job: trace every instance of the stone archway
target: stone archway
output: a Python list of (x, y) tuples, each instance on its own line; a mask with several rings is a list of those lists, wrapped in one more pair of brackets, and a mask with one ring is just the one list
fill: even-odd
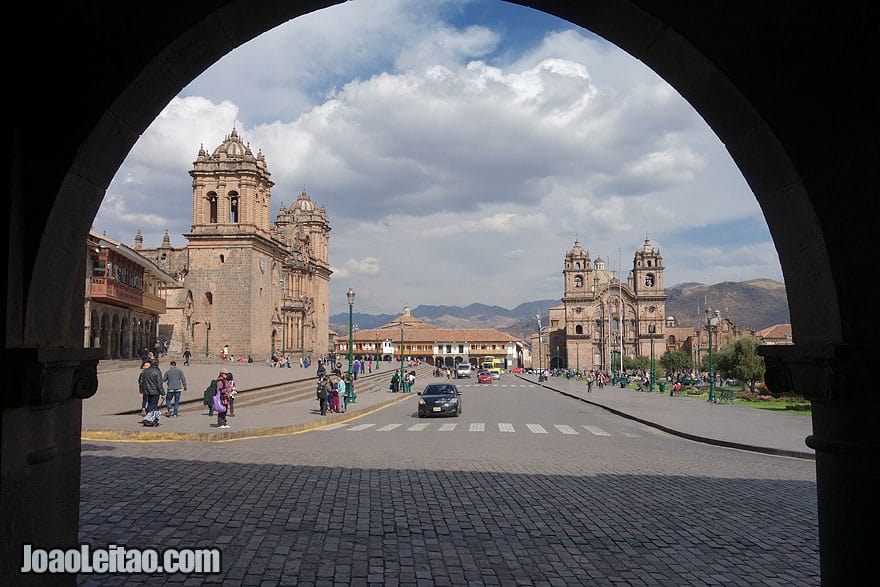
[[(585, 4), (535, 0), (527, 4), (578, 24), (612, 41), (659, 73), (695, 107), (725, 144), (759, 201), (777, 248), (788, 291), (794, 346), (771, 349), (768, 366), (772, 385), (791, 386), (814, 401), (814, 433), (809, 442), (816, 449), (823, 583), (842, 584), (871, 572), (862, 550), (876, 540), (865, 516), (874, 506), (871, 484), (862, 482), (877, 475), (878, 453), (871, 416), (879, 395), (854, 379), (863, 357), (874, 357), (878, 346), (864, 323), (874, 304), (862, 272), (869, 267), (878, 155), (874, 94), (864, 90), (864, 72), (873, 72), (878, 40), (864, 4), (800, 6), (794, 2), (659, 3), (648, 0), (601, 0)], [(12, 175), (8, 220), (5, 351), (3, 363), (13, 379), (25, 371), (41, 373), (24, 393), (4, 394), (2, 441), (3, 576), (12, 585), (19, 544), (76, 544), (79, 482), (78, 401), (97, 392), (96, 364), (110, 349), (102, 315), (101, 349), (82, 349), (84, 258), (80, 249), (113, 174), (142, 132), (166, 103), (182, 88), (226, 52), (290, 18), (341, 1), (287, 2), (256, 0), (207, 0), (164, 8), (130, 4), (93, 21), (89, 12), (73, 8), (42, 14), (39, 6), (23, 6), (21, 18), (39, 21), (46, 58), (33, 52), (14, 60), (13, 82), (29, 90), (13, 96)], [(56, 87), (78, 87), (48, 113), (28, 101), (32, 94), (51, 94)], [(95, 69), (103, 72), (101, 84), (81, 84)], [(155, 330), (141, 331), (143, 344), (151, 345)], [(823, 71), (823, 84), (816, 84), (815, 71)]]

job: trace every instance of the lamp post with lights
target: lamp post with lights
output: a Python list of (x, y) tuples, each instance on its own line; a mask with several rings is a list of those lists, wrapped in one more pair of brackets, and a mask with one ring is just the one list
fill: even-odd
[(348, 384), (346, 388), (347, 392), (346, 402), (351, 403), (356, 403), (356, 395), (354, 391), (354, 382), (352, 370), (353, 364), (353, 352), (354, 348), (353, 333), (353, 306), (355, 297), (355, 293), (352, 288), (348, 288), (347, 296), (349, 307), (349, 329), (348, 352)]
[(713, 361), (712, 334), (713, 327), (717, 327), (720, 321), (720, 311), (716, 310), (713, 312), (710, 307), (707, 306), (706, 312), (707, 320), (708, 341), (709, 349), (709, 362), (708, 366), (709, 370), (709, 402), (716, 403), (715, 386), (715, 379)]

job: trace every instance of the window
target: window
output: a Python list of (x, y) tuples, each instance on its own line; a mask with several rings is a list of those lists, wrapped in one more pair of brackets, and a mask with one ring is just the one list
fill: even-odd
[(582, 333), (583, 335), (583, 329), (582, 325), (577, 325), (575, 328), (575, 334), (581, 335)]
[(217, 197), (215, 193), (208, 194), (209, 208), (209, 219), (210, 223), (217, 223), (218, 219), (218, 214)]
[(583, 285), (583, 280), (582, 276), (578, 275), (574, 277), (574, 287), (577, 288), (581, 288)]
[(230, 199), (230, 212), (229, 221), (232, 223), (239, 223), (239, 199), (237, 195), (233, 195)]
[(653, 273), (648, 273), (645, 277), (645, 286), (649, 288), (653, 287), (655, 282), (655, 277)]

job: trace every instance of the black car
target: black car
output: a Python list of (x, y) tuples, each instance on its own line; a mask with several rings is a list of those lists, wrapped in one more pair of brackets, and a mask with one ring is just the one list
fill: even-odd
[(419, 397), (418, 415), (420, 418), (428, 416), (441, 415), (448, 415), (457, 416), (461, 414), (462, 408), (461, 394), (453, 384), (436, 383), (427, 385), (423, 391), (419, 393)]

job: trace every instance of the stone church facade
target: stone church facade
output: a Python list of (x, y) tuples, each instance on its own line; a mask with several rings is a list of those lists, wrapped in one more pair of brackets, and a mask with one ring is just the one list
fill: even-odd
[(550, 310), (549, 336), (542, 337), (543, 366), (556, 366), (582, 370), (589, 369), (618, 370), (622, 357), (649, 356), (652, 335), (656, 344), (663, 341), (666, 316), (663, 260), (659, 250), (647, 240), (634, 254), (631, 271), (625, 284), (607, 268), (601, 257), (592, 262), (589, 253), (578, 242), (566, 253), (563, 266), (564, 292), (561, 305)]
[(159, 340), (168, 340), (170, 351), (181, 354), (187, 347), (194, 356), (219, 355), (227, 345), (231, 356), (261, 360), (275, 352), (296, 356), (322, 356), (330, 351), (329, 326), (329, 225), (324, 207), (319, 208), (304, 191), (289, 208), (282, 203), (274, 223), (271, 219), (271, 189), (274, 185), (263, 153), (254, 154), (234, 129), (212, 153), (200, 148), (192, 170), (192, 223), (187, 246), (176, 249), (171, 246), (167, 231), (160, 247), (145, 249), (139, 232), (133, 248), (179, 281), (165, 291), (167, 308), (159, 323)]

